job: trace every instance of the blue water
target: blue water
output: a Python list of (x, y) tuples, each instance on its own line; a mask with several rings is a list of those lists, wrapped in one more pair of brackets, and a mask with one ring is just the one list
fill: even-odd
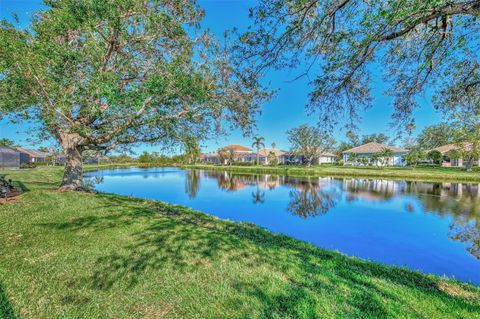
[(404, 266), (427, 273), (432, 273), (480, 284), (480, 184), (434, 183), (363, 179), (316, 178), (299, 178), (271, 175), (248, 175), (196, 170), (183, 170), (176, 168), (156, 168), (148, 169), (132, 168), (128, 169), (108, 170), (88, 173), (86, 178), (95, 183), (95, 188), (100, 191), (163, 201), (187, 206), (226, 219), (255, 223), (274, 232), (281, 233), (309, 242), (320, 247), (337, 250), (346, 254), (387, 264)]

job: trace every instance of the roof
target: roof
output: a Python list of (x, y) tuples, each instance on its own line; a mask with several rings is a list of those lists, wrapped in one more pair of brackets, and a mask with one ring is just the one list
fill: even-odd
[(224, 147), (223, 148), (236, 151), (251, 151), (253, 150), (249, 148), (244, 146), (235, 144), (231, 144)]
[(31, 150), (26, 148), (20, 147), (15, 148), (19, 151), (19, 152), (24, 153), (30, 156), (31, 157), (45, 157), (49, 155), (49, 153), (33, 150)]
[[(320, 157), (336, 157), (336, 155), (330, 152), (322, 152), (320, 155)], [(283, 152), (282, 156), (302, 156), (298, 154), (296, 154), (293, 152)]]
[[(251, 152), (253, 153), (249, 153), (239, 154), (238, 155), (240, 158), (245, 157), (249, 158), (253, 157), (257, 157), (257, 153)], [(258, 156), (261, 158), (266, 157), (266, 156), (260, 153), (258, 153)]]
[(18, 153), (19, 152), (14, 149), (8, 147), (2, 146), (0, 146), (0, 152), (3, 153), (18, 154)]
[(277, 157), (281, 156), (286, 153), (285, 152), (277, 149), (264, 149), (259, 151), (259, 154), (264, 156), (268, 156), (271, 152), (275, 154)]
[(330, 152), (323, 152), (319, 155), (321, 156), (328, 157), (336, 157), (336, 155)]
[(453, 150), (457, 150), (463, 148), (467, 149), (465, 150), (469, 150), (472, 148), (472, 144), (469, 142), (464, 142), (466, 143), (458, 144), (449, 144), (441, 146), (438, 147), (431, 150), (432, 151), (437, 151), (443, 154), (447, 153)]
[(408, 152), (406, 151), (408, 150), (397, 147), (379, 143), (373, 142), (372, 142), (356, 147), (352, 148), (343, 152), (344, 153), (355, 153), (359, 154), (364, 153), (375, 153), (380, 152), (386, 149), (395, 152)]

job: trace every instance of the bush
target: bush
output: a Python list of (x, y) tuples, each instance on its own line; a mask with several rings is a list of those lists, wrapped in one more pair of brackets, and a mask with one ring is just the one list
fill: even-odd
[(434, 150), (430, 152), (429, 152), (427, 156), (427, 158), (433, 162), (433, 163), (437, 165), (441, 165), (443, 161), (443, 155), (438, 151)]

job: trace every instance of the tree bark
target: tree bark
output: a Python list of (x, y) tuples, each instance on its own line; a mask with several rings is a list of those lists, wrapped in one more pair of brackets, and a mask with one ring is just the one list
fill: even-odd
[(78, 142), (74, 135), (66, 135), (62, 140), (62, 146), (64, 150), (65, 156), (65, 163), (64, 174), (60, 190), (65, 191), (80, 191), (84, 190), (82, 166), (82, 147), (78, 145)]
[(467, 159), (465, 162), (465, 160), (463, 161), (465, 169), (465, 170), (469, 172), (472, 171), (473, 163), (473, 159)]

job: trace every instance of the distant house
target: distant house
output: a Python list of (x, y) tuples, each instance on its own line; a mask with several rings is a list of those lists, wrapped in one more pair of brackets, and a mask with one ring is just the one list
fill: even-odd
[[(281, 164), (300, 165), (304, 164), (307, 162), (304, 157), (304, 156), (292, 153), (283, 153), (280, 158), (280, 162)], [(314, 164), (334, 163), (335, 161), (336, 155), (332, 153), (328, 152), (323, 152), (316, 160), (315, 158)]]
[[(257, 153), (253, 152), (249, 153), (241, 153), (237, 155), (237, 161), (240, 162), (245, 163), (243, 162), (255, 163), (257, 160)], [(262, 155), (259, 151), (258, 158), (260, 164), (264, 163), (263, 164), (267, 161), (267, 160), (266, 156)]]
[[(456, 151), (464, 150), (468, 151), (472, 149), (472, 143), (467, 142), (460, 144), (449, 144), (438, 147), (429, 151), (438, 151), (443, 155), (443, 159), (442, 166), (447, 167), (462, 167), (465, 165), (465, 161), (462, 157), (458, 158), (451, 158), (452, 153)], [(480, 159), (476, 159), (472, 164), (480, 165)]]
[(408, 151), (408, 150), (397, 147), (374, 142), (371, 142), (366, 144), (356, 147), (350, 149), (343, 152), (343, 159), (344, 163), (357, 164), (351, 161), (352, 154), (355, 154), (358, 159), (364, 157), (368, 159), (371, 164), (381, 165), (381, 163), (372, 163), (372, 158), (373, 154), (381, 152), (385, 150), (385, 149), (393, 151), (393, 155), (386, 164), (388, 166), (405, 166), (406, 163), (403, 157)]
[(259, 154), (261, 158), (259, 163), (267, 165), (269, 164), (271, 159), (275, 158), (277, 161), (277, 163), (281, 163), (281, 159), (282, 157), (286, 152), (280, 150), (274, 149), (264, 149), (259, 151)]
[(210, 152), (212, 153), (205, 153), (201, 154), (199, 159), (200, 159), (201, 162), (216, 164), (220, 164), (218, 153), (214, 152)]
[[(253, 150), (247, 147), (240, 145), (235, 144), (231, 144), (220, 148), (228, 151), (232, 151), (237, 159), (237, 161), (243, 162), (252, 161), (252, 154), (255, 154), (255, 161), (256, 159), (256, 155)], [(220, 162), (220, 158), (217, 152), (210, 153), (204, 153), (200, 155), (200, 160), (203, 162), (217, 164), (227, 164)]]
[(43, 163), (47, 162), (47, 157), (51, 155), (50, 153), (43, 152), (29, 149), (21, 147), (17, 147), (16, 149), (20, 154), (20, 163), (23, 164), (39, 163)]
[(224, 149), (235, 152), (237, 154), (246, 154), (253, 153), (253, 150), (250, 148), (240, 145), (235, 144), (231, 144), (224, 147), (222, 148)]
[(318, 164), (329, 163), (334, 163), (336, 158), (336, 155), (332, 153), (328, 152), (323, 152), (318, 159)]
[(7, 147), (0, 146), (0, 168), (3, 169), (16, 169), (20, 168), (20, 152), (14, 149)]

